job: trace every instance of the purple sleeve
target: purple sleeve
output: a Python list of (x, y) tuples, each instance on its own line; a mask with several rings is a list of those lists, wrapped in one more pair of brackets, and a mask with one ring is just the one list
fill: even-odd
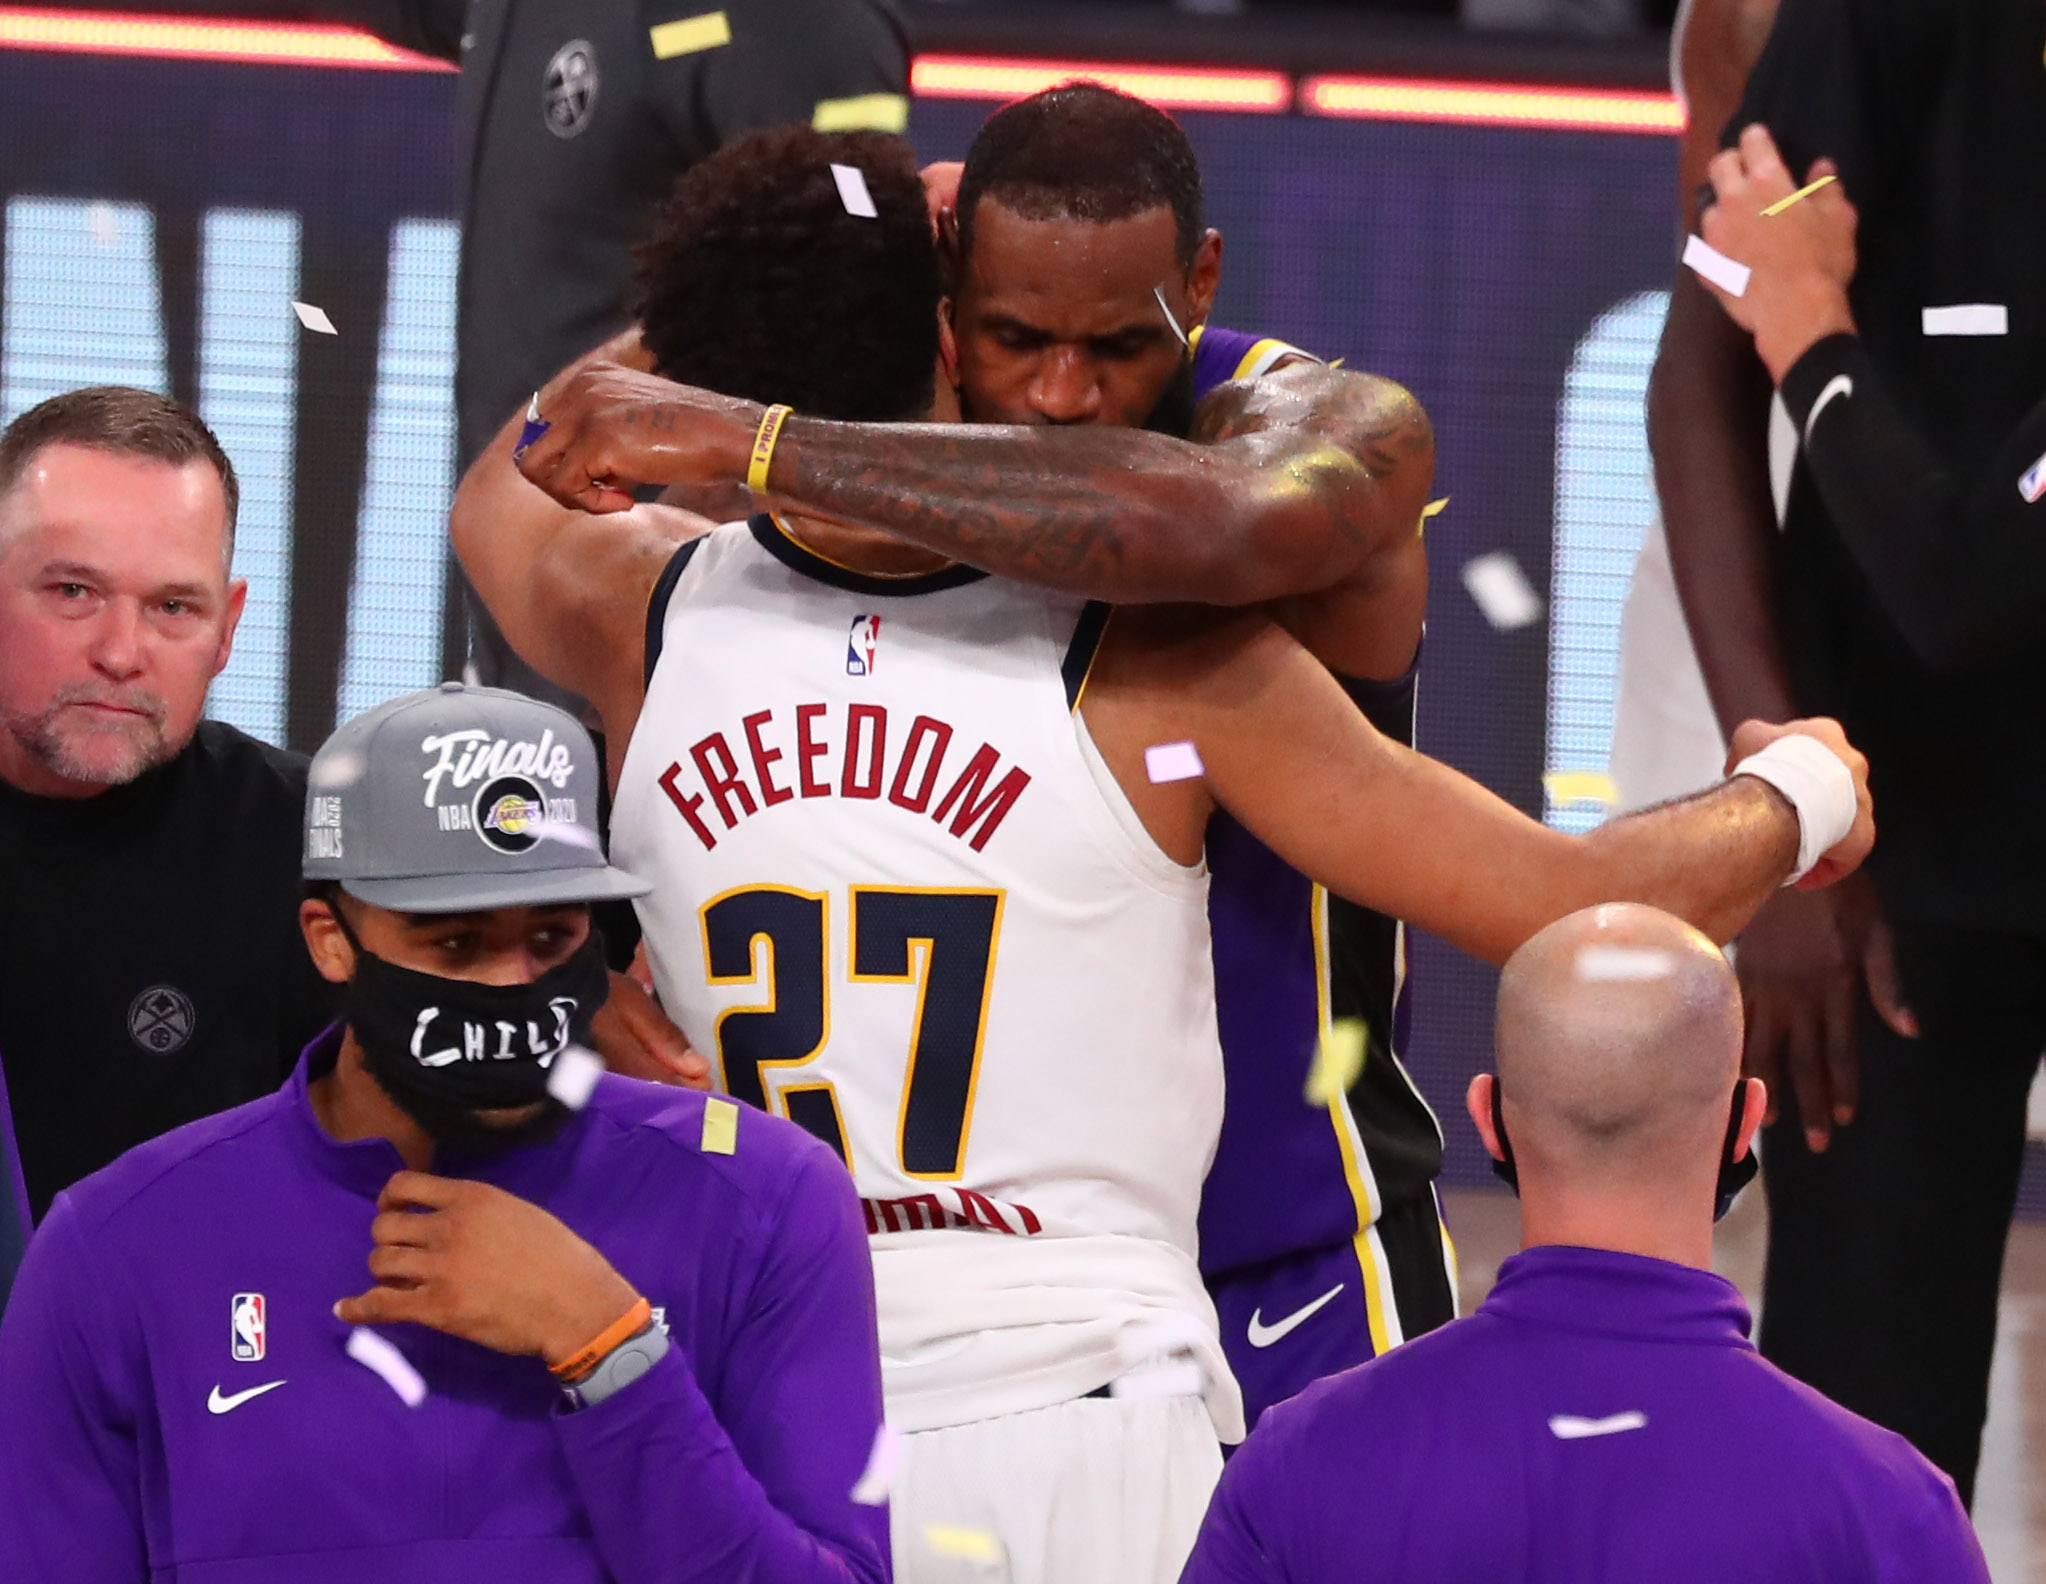
[(1285, 1584), (1286, 1573), (1267, 1549), (1258, 1524), (1272, 1518), (1264, 1469), (1274, 1445), (1267, 1431), (1262, 1443), (1256, 1431), (1229, 1462), (1209, 1506), (1192, 1552), (1178, 1584)]
[(29, 1245), (0, 1330), (0, 1579), (64, 1579), (69, 1584), (133, 1584), (150, 1576), (142, 1510), (132, 1376), (140, 1375), (136, 1351), (118, 1329), (114, 1303), (94, 1278), (89, 1254), (68, 1196), (60, 1196)]
[(1977, 1535), (1950, 1479), (1908, 1449), (1902, 1449), (1916, 1469), (1918, 1489), (1899, 1492), (1894, 1500), (1870, 1503), (1869, 1512), (1886, 1516), (1888, 1532), (1874, 1548), (1879, 1584), (1992, 1584)]
[(557, 1417), (559, 1434), (604, 1562), (621, 1584), (888, 1584), (888, 1510), (854, 1504), (849, 1496), (866, 1463), (883, 1416), (870, 1254), (851, 1181), (821, 1145), (804, 1153), (785, 1200), (762, 1223), (770, 1240), (748, 1291), (728, 1355), (714, 1374), (725, 1382), (715, 1411), (679, 1350), (673, 1348), (648, 1375), (592, 1409)]

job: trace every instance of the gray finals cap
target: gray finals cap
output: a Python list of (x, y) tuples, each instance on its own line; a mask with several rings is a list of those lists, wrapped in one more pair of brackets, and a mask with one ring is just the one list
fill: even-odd
[(596, 825), (599, 769), (595, 750), (584, 728), (564, 711), (512, 691), (453, 683), (400, 697), (354, 718), (335, 731), (312, 759), (308, 780), (303, 872), (307, 879), (332, 880), (364, 903), (396, 911), (434, 913), (630, 898), (652, 889), (605, 862)]

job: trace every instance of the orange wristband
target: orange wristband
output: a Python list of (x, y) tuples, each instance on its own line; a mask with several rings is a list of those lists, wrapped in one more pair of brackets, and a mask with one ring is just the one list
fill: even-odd
[(757, 430), (750, 458), (746, 482), (749, 490), (756, 495), (768, 493), (768, 474), (772, 457), (783, 424), (793, 411), (788, 405), (775, 404), (767, 408)]
[(551, 1374), (559, 1380), (571, 1380), (589, 1371), (617, 1346), (636, 1334), (651, 1322), (652, 1312), (649, 1301), (641, 1296), (627, 1312), (561, 1364), (549, 1366)]

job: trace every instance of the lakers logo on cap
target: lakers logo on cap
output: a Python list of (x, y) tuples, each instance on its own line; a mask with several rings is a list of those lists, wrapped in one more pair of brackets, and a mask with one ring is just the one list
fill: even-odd
[(473, 827), (484, 843), (504, 853), (519, 853), (531, 849), (540, 838), (540, 829), (549, 818), (548, 806), (538, 786), (524, 777), (510, 776), (495, 778), (480, 789), (472, 806)]

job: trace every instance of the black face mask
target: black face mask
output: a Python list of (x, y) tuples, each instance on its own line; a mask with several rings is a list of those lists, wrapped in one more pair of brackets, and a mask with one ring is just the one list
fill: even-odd
[[(342, 930), (356, 950), (356, 969), (345, 996), (346, 1021), (364, 1052), (366, 1066), (395, 1100), (440, 1139), (450, 1130), (434, 1124), (483, 1110), (523, 1107), (548, 1099), (545, 1083), (553, 1060), (571, 1044), (589, 1045), (592, 1019), (609, 995), (609, 976), (595, 932), (573, 956), (527, 984), (496, 986), (428, 974), (395, 965), (366, 951), (343, 919)], [(477, 1128), (486, 1136), (501, 1136), (500, 1130)]]
[[(1759, 1168), (1758, 1158), (1752, 1146), (1738, 1159), (1734, 1158), (1745, 1107), (1746, 1082), (1738, 1079), (1734, 1088), (1730, 1119), (1723, 1146), (1715, 1192), (1714, 1222), (1726, 1217), (1739, 1193), (1755, 1178)], [(1491, 1161), (1492, 1171), (1519, 1195), (1517, 1168), (1503, 1119), (1502, 1086), (1495, 1075), (1492, 1087), (1491, 1114), (1496, 1137), (1504, 1156)]]

